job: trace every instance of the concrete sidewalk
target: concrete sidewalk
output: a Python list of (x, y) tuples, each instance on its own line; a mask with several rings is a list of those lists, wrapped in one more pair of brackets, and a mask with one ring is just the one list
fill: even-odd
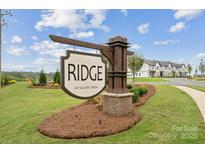
[(182, 86), (173, 86), (182, 90), (191, 96), (196, 103), (200, 110), (204, 120), (205, 122), (205, 92), (202, 92), (188, 87)]

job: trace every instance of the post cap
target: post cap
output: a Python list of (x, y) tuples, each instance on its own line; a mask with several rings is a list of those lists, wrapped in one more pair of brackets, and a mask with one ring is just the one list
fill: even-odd
[(127, 42), (127, 38), (125, 37), (119, 36), (115, 36), (117, 37), (113, 37), (109, 38), (109, 42), (107, 43), (109, 46), (120, 45), (126, 46), (130, 43)]

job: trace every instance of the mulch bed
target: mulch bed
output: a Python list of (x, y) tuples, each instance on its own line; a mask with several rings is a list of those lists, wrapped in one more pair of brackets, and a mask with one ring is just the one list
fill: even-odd
[(137, 107), (142, 105), (147, 102), (148, 99), (155, 93), (156, 89), (153, 85), (145, 84), (137, 84), (134, 86), (139, 87), (147, 87), (148, 88), (148, 92), (146, 94), (139, 98), (139, 100), (135, 103), (133, 103), (134, 107)]
[[(41, 133), (47, 136), (55, 138), (71, 139), (82, 138), (88, 138), (100, 136), (105, 136), (110, 135), (124, 131), (132, 127), (141, 120), (140, 114), (135, 112), (130, 116), (118, 117), (107, 114), (102, 111), (102, 96), (97, 97), (86, 101), (80, 105), (65, 110), (54, 114), (50, 117), (46, 119), (38, 126), (37, 130)], [(155, 87), (150, 85), (136, 85), (139, 86), (146, 86), (148, 89), (148, 93), (141, 97), (137, 103), (133, 103), (134, 107), (137, 107), (143, 104), (153, 95), (155, 91)]]

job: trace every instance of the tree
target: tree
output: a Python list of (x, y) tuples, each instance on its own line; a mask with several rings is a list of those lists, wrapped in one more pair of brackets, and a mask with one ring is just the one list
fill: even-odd
[(196, 78), (198, 74), (198, 69), (196, 67), (195, 69), (195, 74)]
[(40, 85), (44, 85), (43, 86), (47, 83), (47, 78), (45, 72), (44, 74), (44, 70), (41, 70), (40, 74), (39, 75), (39, 81)]
[(139, 71), (142, 66), (143, 66), (144, 60), (142, 56), (135, 54), (129, 57), (128, 58), (128, 66), (131, 71), (133, 79), (133, 86), (134, 84), (134, 78), (137, 71)]
[(187, 67), (188, 67), (189, 76), (191, 76), (192, 68), (190, 64), (189, 63)]
[(205, 70), (205, 65), (203, 60), (202, 58), (199, 66), (199, 70), (201, 73), (202, 78), (203, 77)]
[(0, 83), (3, 87), (4, 86), (9, 84), (9, 79), (7, 75), (3, 75), (5, 76), (1, 76), (1, 83)]
[(60, 73), (58, 69), (57, 69), (54, 75), (54, 83), (56, 83), (60, 84)]

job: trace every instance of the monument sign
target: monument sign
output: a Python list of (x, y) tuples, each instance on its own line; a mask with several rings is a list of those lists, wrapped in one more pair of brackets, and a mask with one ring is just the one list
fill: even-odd
[[(100, 50), (101, 54), (106, 57), (109, 62), (109, 70), (107, 71), (108, 77), (108, 86), (107, 93), (103, 93), (103, 112), (105, 112), (115, 116), (120, 116), (129, 115), (133, 113), (132, 97), (133, 93), (128, 93), (127, 86), (127, 56), (134, 53), (127, 50), (129, 44), (126, 38), (120, 36), (114, 37), (109, 39), (109, 42), (105, 45), (91, 43), (52, 35), (49, 37), (55, 42), (61, 43), (83, 47), (95, 49)], [(96, 95), (100, 93), (103, 89), (105, 85), (106, 81), (105, 75), (106, 70), (106, 66), (101, 57), (97, 57), (92, 55), (82, 54), (80, 55), (76, 52), (68, 52), (68, 56), (61, 59), (62, 65), (62, 72), (63, 80), (62, 87), (64, 91), (73, 96), (76, 96), (80, 98), (88, 98)]]

